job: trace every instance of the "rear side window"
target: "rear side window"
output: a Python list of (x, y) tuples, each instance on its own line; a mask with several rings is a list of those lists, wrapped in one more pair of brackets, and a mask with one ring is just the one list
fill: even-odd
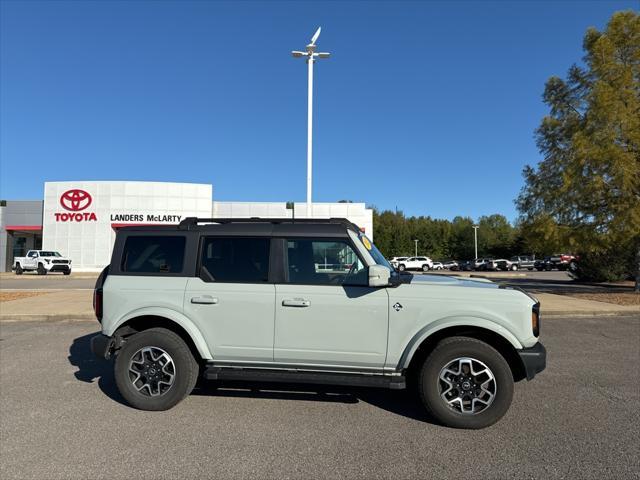
[(270, 240), (266, 238), (243, 238), (221, 237), (216, 238), (206, 237), (203, 243), (201, 263), (201, 278), (206, 281), (213, 282), (244, 283), (259, 283), (268, 282)]
[(182, 236), (131, 236), (126, 239), (123, 254), (121, 268), (122, 272), (141, 273), (174, 274), (183, 272), (186, 239)]

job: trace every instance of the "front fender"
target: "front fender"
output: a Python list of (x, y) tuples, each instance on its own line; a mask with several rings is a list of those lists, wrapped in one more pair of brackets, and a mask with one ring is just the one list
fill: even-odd
[(159, 307), (146, 307), (129, 312), (111, 324), (109, 328), (102, 333), (111, 336), (121, 326), (128, 321), (135, 318), (143, 316), (155, 316), (165, 318), (174, 322), (183, 328), (191, 338), (200, 356), (205, 360), (210, 360), (213, 358), (201, 332), (191, 320), (183, 314), (172, 309)]
[(454, 317), (446, 317), (430, 323), (417, 332), (411, 339), (405, 347), (398, 364), (398, 369), (404, 369), (408, 367), (414, 354), (422, 343), (430, 336), (444, 329), (452, 327), (468, 327), (481, 328), (497, 334), (505, 339), (516, 349), (523, 349), (522, 345), (517, 339), (513, 333), (503, 326), (493, 321), (484, 318), (465, 316), (467, 317), (456, 316)]

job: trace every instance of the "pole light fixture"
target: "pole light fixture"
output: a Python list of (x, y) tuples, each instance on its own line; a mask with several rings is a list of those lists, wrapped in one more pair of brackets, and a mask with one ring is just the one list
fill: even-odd
[(321, 31), (321, 27), (319, 27), (311, 39), (311, 42), (305, 47), (306, 51), (292, 51), (293, 58), (300, 58), (305, 57), (308, 67), (308, 126), (307, 135), (308, 139), (307, 148), (307, 217), (311, 219), (312, 213), (312, 141), (313, 113), (313, 65), (317, 59), (325, 59), (330, 57), (330, 53), (324, 52), (316, 52), (316, 43)]
[(475, 259), (479, 258), (478, 257), (477, 238), (477, 231), (479, 227), (478, 225), (473, 225), (474, 233), (474, 239), (475, 255)]

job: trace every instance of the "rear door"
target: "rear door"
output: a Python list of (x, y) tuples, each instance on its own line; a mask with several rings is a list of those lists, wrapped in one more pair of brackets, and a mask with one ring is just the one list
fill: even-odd
[(269, 282), (270, 238), (261, 237), (211, 237), (201, 238), (199, 268), (195, 278), (188, 279), (184, 302), (185, 313), (195, 322), (203, 333), (215, 360), (241, 362), (273, 362), (273, 356), (275, 285)]
[(372, 288), (368, 286), (368, 269), (348, 240), (294, 238), (283, 240), (285, 271), (285, 281), (276, 284), (276, 319), (274, 343), (274, 358), (276, 362), (289, 364), (380, 368), (385, 364), (388, 327), (388, 295), (385, 288)]

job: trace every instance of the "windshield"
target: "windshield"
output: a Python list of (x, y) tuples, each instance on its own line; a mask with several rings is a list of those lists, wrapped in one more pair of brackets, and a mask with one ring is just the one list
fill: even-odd
[(40, 254), (41, 257), (61, 257), (61, 256), (58, 252), (50, 251), (41, 251)]

